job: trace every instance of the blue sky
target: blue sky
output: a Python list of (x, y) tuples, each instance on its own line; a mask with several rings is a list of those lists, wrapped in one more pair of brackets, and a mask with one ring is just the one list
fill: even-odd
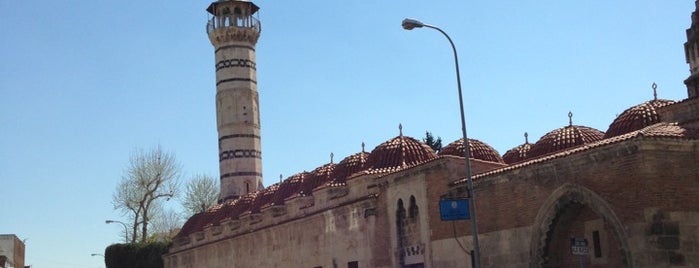
[[(441, 27), (452, 37), (459, 53), (469, 137), (484, 141), (502, 153), (524, 142), (523, 132), (529, 132), (530, 142), (568, 123), (567, 111), (574, 112), (573, 123), (605, 131), (616, 115), (631, 106), (652, 99), (651, 83), (658, 83), (658, 97), (679, 100), (687, 96), (682, 82), (689, 74), (682, 49), (694, 4), (690, 1), (622, 0), (618, 1), (514, 1), (258, 1), (263, 32), (257, 47), (257, 69), (262, 127), (263, 172), (265, 185), (329, 162), (331, 151), (337, 161), (360, 150), (364, 141), (368, 150), (397, 135), (400, 122), (405, 135), (421, 138), (427, 129), (444, 140), (444, 145), (461, 137), (453, 59), (447, 39), (432, 29), (403, 30), (399, 24), (407, 16)], [(26, 240), (26, 262), (34, 267), (103, 267), (102, 259), (89, 254), (103, 252), (105, 247), (120, 240), (121, 226), (104, 224), (104, 219), (126, 219), (112, 208), (111, 197), (134, 148), (160, 145), (176, 154), (183, 166), (184, 181), (197, 172), (218, 176), (217, 135), (215, 125), (215, 87), (213, 50), (205, 33), (208, 1), (46, 1), (7, 1), (0, 1), (0, 210), (0, 233), (13, 233)]]

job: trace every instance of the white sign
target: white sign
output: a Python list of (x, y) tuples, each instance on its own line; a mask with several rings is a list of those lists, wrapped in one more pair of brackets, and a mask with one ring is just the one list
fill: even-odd
[(583, 238), (571, 238), (571, 251), (573, 255), (589, 255), (589, 251), (588, 244), (587, 240)]

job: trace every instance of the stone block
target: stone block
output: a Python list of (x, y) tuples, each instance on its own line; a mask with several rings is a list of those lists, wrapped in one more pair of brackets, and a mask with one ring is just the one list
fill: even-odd
[(686, 265), (686, 263), (684, 255), (671, 251), (672, 252), (668, 252), (668, 259), (670, 264), (673, 265), (682, 266)]
[(662, 237), (658, 237), (657, 242), (659, 248), (669, 250), (676, 250), (680, 248), (680, 242), (678, 237), (676, 236), (660, 236)]
[(680, 231), (678, 222), (666, 222), (664, 223), (663, 224), (663, 234), (665, 235), (669, 235), (676, 236), (680, 235)]

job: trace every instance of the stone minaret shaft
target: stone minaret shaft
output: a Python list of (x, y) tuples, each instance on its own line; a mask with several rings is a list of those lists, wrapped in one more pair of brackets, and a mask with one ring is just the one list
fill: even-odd
[(253, 16), (259, 8), (251, 2), (240, 0), (221, 0), (211, 4), (206, 10), (213, 15), (207, 26), (207, 31), (210, 40), (215, 49), (216, 89), (216, 107), (219, 153), (220, 179), (220, 190), (219, 202), (239, 197), (247, 193), (262, 189), (262, 172), (260, 122), (256, 76), (255, 47), (260, 34), (260, 22)]

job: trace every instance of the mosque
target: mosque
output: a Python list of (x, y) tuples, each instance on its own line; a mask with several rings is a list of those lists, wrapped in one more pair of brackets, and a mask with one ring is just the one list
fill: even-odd
[[(309, 172), (298, 173), (267, 187), (262, 187), (259, 106), (256, 81), (255, 46), (260, 34), (260, 23), (256, 15), (259, 7), (252, 2), (241, 0), (220, 0), (211, 4), (206, 10), (213, 15), (206, 30), (215, 50), (217, 119), (221, 188), (219, 203), (187, 220), (163, 259), (166, 268), (222, 267), (292, 267), (325, 268), (424, 267), (471, 267), (473, 246), (478, 244), (478, 262), (483, 267), (697, 267), (699, 263), (699, 44), (699, 0), (684, 45), (691, 75), (685, 80), (688, 98), (677, 101), (654, 98), (625, 110), (603, 131), (570, 123), (546, 134), (534, 143), (525, 142), (501, 155), (489, 145), (474, 139), (453, 141), (437, 153), (421, 141), (401, 134), (369, 150), (363, 150), (334, 163), (328, 163)], [(478, 215), (477, 228), (471, 228), (472, 220), (449, 221), (440, 205), (456, 200), (468, 200), (467, 162), (470, 166)], [(466, 146), (470, 157), (464, 158)]]

